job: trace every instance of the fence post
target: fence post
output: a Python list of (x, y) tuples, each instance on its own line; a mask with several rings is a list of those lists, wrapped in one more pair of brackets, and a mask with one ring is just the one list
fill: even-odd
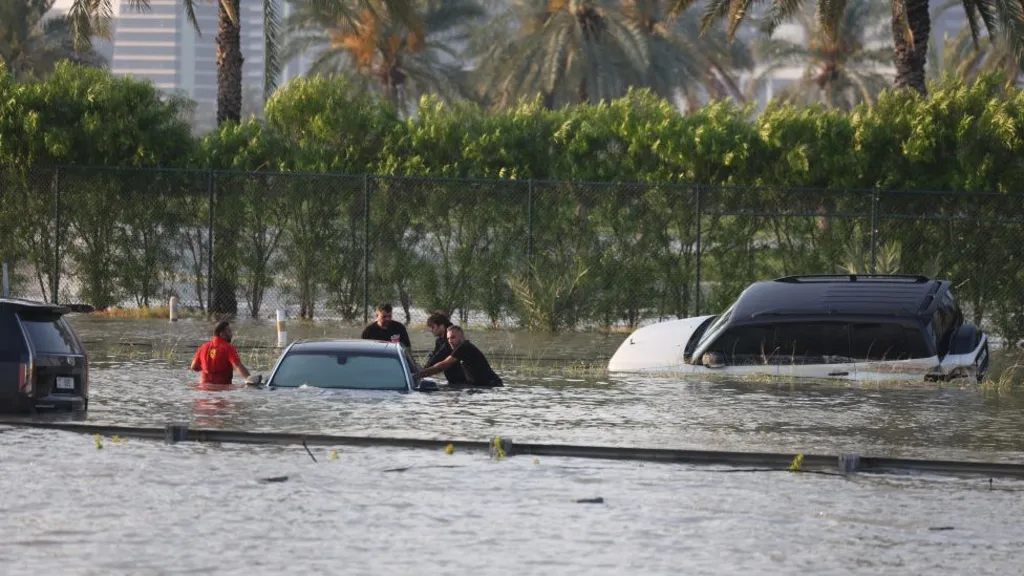
[(871, 233), (870, 262), (870, 272), (872, 275), (876, 273), (876, 259), (879, 228), (879, 217), (878, 210), (879, 200), (878, 189), (872, 191), (871, 202)]
[(54, 174), (53, 182), (54, 204), (53, 210), (54, 218), (54, 261), (53, 280), (51, 288), (51, 297), (52, 303), (57, 304), (60, 284), (60, 278), (61, 266), (60, 259), (61, 221), (60, 217), (61, 213), (60, 202), (61, 204), (60, 183), (60, 167), (56, 167)]
[(0, 294), (4, 298), (10, 298), (10, 289), (9, 270), (8, 265), (5, 261), (2, 265), (2, 291)]
[(363, 184), (363, 210), (364, 208), (363, 221), (364, 238), (363, 245), (363, 323), (367, 324), (369, 316), (369, 259), (370, 213), (369, 190), (369, 175), (364, 173)]
[(702, 269), (701, 265), (702, 259), (702, 185), (697, 185), (695, 193), (696, 233), (695, 251), (696, 257), (696, 261), (695, 266), (696, 270), (695, 297), (695, 308), (694, 316), (699, 316), (701, 308), (701, 281)]
[(534, 226), (533, 217), (534, 183), (533, 179), (528, 179), (527, 220), (527, 255), (528, 265), (533, 266), (534, 239), (533, 230)]
[(211, 168), (208, 173), (208, 221), (207, 226), (208, 239), (207, 254), (206, 311), (208, 317), (213, 313), (212, 298), (214, 241), (215, 193), (214, 171)]

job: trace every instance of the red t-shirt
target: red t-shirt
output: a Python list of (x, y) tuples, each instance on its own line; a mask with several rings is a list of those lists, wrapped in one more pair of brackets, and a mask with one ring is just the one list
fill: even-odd
[(202, 345), (197, 351), (194, 361), (199, 363), (201, 370), (201, 383), (216, 384), (231, 384), (233, 373), (233, 366), (240, 364), (240, 360), (235, 346), (219, 337), (215, 336), (212, 340)]

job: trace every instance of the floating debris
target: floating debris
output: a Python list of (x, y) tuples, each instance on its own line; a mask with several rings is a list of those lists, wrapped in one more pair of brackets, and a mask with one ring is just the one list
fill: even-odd
[(290, 478), (287, 476), (280, 476), (276, 477), (272, 477), (264, 478), (260, 479), (260, 482), (267, 483), (280, 483), (285, 482)]
[(448, 456), (453, 454), (455, 449), (453, 444), (450, 443), (446, 445), (445, 452)]
[(802, 466), (804, 458), (803, 454), (797, 454), (791, 464), (789, 468), (789, 472), (798, 472), (802, 471)]
[(596, 504), (600, 504), (604, 503), (603, 497), (596, 497), (594, 498), (587, 498), (577, 499), (573, 502), (577, 503)]

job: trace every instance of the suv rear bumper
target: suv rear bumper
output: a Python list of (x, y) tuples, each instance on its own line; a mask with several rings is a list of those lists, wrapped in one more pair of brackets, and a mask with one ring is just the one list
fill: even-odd
[(40, 398), (25, 398), (25, 403), (30, 409), (39, 410), (72, 411), (87, 411), (88, 399), (79, 395), (51, 394)]

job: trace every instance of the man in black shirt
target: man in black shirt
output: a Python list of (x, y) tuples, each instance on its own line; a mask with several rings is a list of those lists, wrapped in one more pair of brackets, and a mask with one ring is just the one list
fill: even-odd
[[(442, 361), (451, 355), (452, 350), (447, 340), (447, 330), (452, 324), (448, 316), (440, 312), (435, 312), (428, 317), (426, 323), (428, 329), (435, 337), (435, 345), (423, 367), (428, 368)], [(466, 377), (461, 365), (455, 364), (443, 371), (449, 385), (462, 385), (467, 384)]]
[(411, 348), (411, 343), (405, 326), (401, 323), (392, 319), (392, 308), (391, 304), (385, 302), (378, 305), (376, 309), (377, 318), (375, 322), (367, 326), (363, 331), (361, 335), (362, 339), (399, 342), (407, 348)]
[(452, 349), (451, 355), (430, 367), (420, 371), (420, 377), (426, 377), (442, 371), (454, 365), (460, 364), (464, 370), (468, 383), (475, 387), (499, 387), (504, 385), (501, 379), (494, 373), (482, 352), (469, 341), (465, 339), (463, 329), (455, 324), (446, 329), (448, 342)]

